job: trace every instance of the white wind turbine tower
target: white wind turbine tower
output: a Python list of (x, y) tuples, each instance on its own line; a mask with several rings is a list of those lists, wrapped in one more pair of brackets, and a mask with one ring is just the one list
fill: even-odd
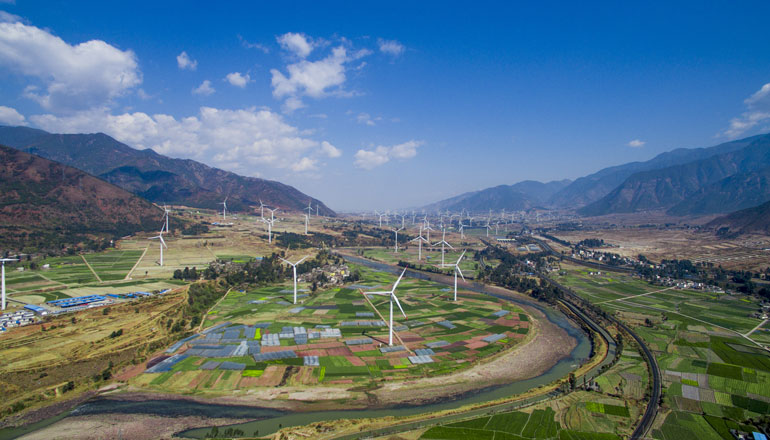
[(292, 266), (293, 270), (293, 302), (296, 306), (297, 302), (297, 265), (309, 257), (307, 255), (299, 260), (295, 263), (292, 263), (284, 258), (278, 257), (283, 261)]
[(308, 211), (308, 215), (312, 215), (312, 211), (313, 209), (311, 204), (312, 200), (309, 200), (308, 206), (305, 208), (303, 209)]
[(169, 211), (165, 204), (164, 205), (164, 223), (165, 223), (160, 232), (164, 232), (168, 233), (169, 231)]
[(418, 261), (421, 261), (421, 252), (422, 242), (425, 242), (429, 244), (429, 242), (423, 237), (422, 236), (422, 228), (420, 228), (420, 233), (418, 237), (410, 241), (417, 241), (418, 243)]
[(277, 208), (273, 209), (267, 208), (271, 213), (271, 222), (274, 222), (275, 220), (275, 213), (280, 210)]
[(308, 235), (308, 230), (309, 216), (308, 214), (304, 214), (305, 220), (305, 235)]
[(441, 262), (441, 266), (444, 266), (445, 246), (447, 246), (451, 249), (455, 249), (445, 240), (445, 230), (442, 230), (442, 239), (441, 241), (434, 244), (434, 246), (441, 244), (442, 248), (441, 249), (441, 254), (442, 258)]
[(260, 198), (259, 203), (260, 203), (261, 217), (264, 218), (264, 209), (265, 205), (263, 203), (261, 199)]
[(1, 284), (2, 296), (1, 300), (2, 304), (1, 310), (6, 310), (6, 293), (5, 270), (5, 262), (15, 262), (19, 260), (15, 258), (0, 258), (0, 264), (2, 267)]
[(375, 216), (376, 214), (379, 218), (379, 226), (381, 229), (382, 225), (382, 219), (388, 214), (384, 213), (380, 213), (375, 210)]
[(406, 215), (404, 214), (399, 215), (401, 216), (402, 220), (402, 224), (401, 229), (404, 229), (405, 227), (405, 219)]
[(459, 230), (461, 234), (461, 239), (464, 239), (464, 224), (460, 223)]
[(466, 251), (464, 250), (463, 252), (456, 262), (457, 263), (451, 264), (446, 265), (444, 266), (454, 267), (454, 301), (457, 301), (457, 278), (458, 272), (464, 281), (465, 281), (465, 279), (463, 275), (459, 266), (460, 262), (464, 256), (464, 255)]
[(399, 229), (391, 228), (391, 229), (395, 234), (395, 244), (394, 253), (397, 253), (398, 251), (398, 232), (404, 229), (403, 227)]
[(430, 231), (434, 230), (435, 229), (431, 228), (429, 222), (425, 228), (424, 228), (427, 232), (427, 241), (430, 242)]
[(159, 240), (160, 256), (159, 265), (163, 267), (163, 249), (164, 247), (168, 248), (162, 236), (162, 233), (159, 233), (159, 235), (154, 237), (150, 237), (149, 240), (153, 240), (155, 239)]
[(223, 205), (223, 221), (227, 220), (226, 219), (226, 202), (228, 197), (226, 197), (224, 201), (219, 203)]
[(272, 228), (275, 220), (273, 219), (267, 220), (269, 219), (262, 218), (261, 221), (267, 225), (268, 229), (268, 242), (272, 244)]
[(389, 340), (388, 345), (391, 346), (393, 345), (393, 306), (394, 300), (398, 307), (405, 318), (408, 319), (395, 294), (395, 291), (405, 272), (406, 268), (404, 269), (396, 282), (393, 286), (391, 290), (386, 292), (362, 292), (366, 295), (371, 295), (388, 296), (390, 300), (389, 309), (390, 309), (389, 318)]

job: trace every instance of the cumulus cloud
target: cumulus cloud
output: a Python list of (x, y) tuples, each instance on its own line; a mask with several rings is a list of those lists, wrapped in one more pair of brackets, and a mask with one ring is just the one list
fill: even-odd
[(287, 75), (277, 69), (271, 69), (273, 94), (276, 99), (286, 99), (284, 109), (290, 111), (303, 107), (302, 97), (322, 98), (330, 95), (345, 96), (346, 94), (342, 87), (346, 79), (347, 64), (370, 54), (370, 51), (364, 49), (351, 52), (341, 45), (332, 49), (331, 53), (324, 58), (314, 61), (303, 59), (287, 66)]
[(27, 76), (36, 78), (38, 82), (27, 87), (24, 92), (25, 96), (35, 100), (44, 108), (50, 111), (70, 111), (109, 104), (115, 98), (123, 95), (143, 81), (135, 54), (130, 50), (123, 51), (101, 40), (92, 40), (75, 45), (70, 44), (47, 31), (18, 21), (2, 21), (0, 25), (0, 67)]
[(192, 60), (184, 50), (176, 58), (179, 69), (185, 70), (189, 70), (193, 71), (197, 69), (197, 60)]
[(752, 129), (759, 128), (764, 129), (770, 126), (770, 82), (763, 85), (760, 89), (744, 101), (746, 109), (742, 115), (731, 120), (729, 128), (725, 130), (723, 134), (730, 138), (734, 138), (739, 136)]
[(0, 123), (16, 126), (23, 125), (27, 125), (26, 118), (22, 115), (14, 108), (4, 106), (0, 106)]
[(231, 85), (242, 88), (245, 88), (246, 86), (251, 80), (250, 76), (247, 74), (242, 74), (238, 72), (233, 72), (226, 75), (226, 79)]
[(335, 158), (341, 156), (341, 151), (327, 141), (319, 141), (308, 137), (297, 128), (285, 122), (281, 115), (265, 109), (251, 108), (236, 110), (201, 107), (197, 115), (180, 118), (165, 114), (150, 115), (140, 112), (112, 115), (107, 108), (93, 109), (66, 116), (58, 116), (50, 114), (31, 116), (30, 120), (39, 127), (52, 132), (73, 133), (102, 131), (127, 144), (139, 149), (150, 148), (159, 153), (175, 157), (194, 159), (249, 176), (267, 169), (283, 169), (298, 172), (312, 171), (318, 168), (323, 158)]
[(638, 139), (633, 139), (635, 140), (631, 140), (627, 145), (630, 147), (637, 148), (643, 147), (646, 143), (645, 141), (642, 141)]
[(192, 90), (192, 93), (197, 95), (208, 96), (215, 93), (215, 89), (211, 85), (211, 81), (205, 79), (200, 85)]
[(314, 45), (313, 40), (301, 33), (294, 33), (291, 32), (278, 36), (277, 40), (283, 49), (292, 53), (301, 58), (305, 58), (314, 50)]
[(393, 40), (385, 40), (379, 37), (378, 42), (379, 50), (383, 53), (396, 57), (400, 56), (405, 50), (405, 48), (402, 44), (397, 41)]
[(413, 158), (417, 155), (417, 148), (424, 144), (422, 141), (411, 140), (407, 142), (389, 147), (387, 146), (378, 146), (372, 150), (358, 150), (354, 156), (354, 163), (357, 167), (369, 170), (382, 165), (388, 162), (392, 159), (405, 160)]

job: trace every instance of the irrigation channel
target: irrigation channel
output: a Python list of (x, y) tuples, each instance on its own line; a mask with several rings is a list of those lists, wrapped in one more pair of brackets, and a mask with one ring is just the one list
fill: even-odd
[[(326, 411), (292, 412), (266, 408), (202, 403), (184, 399), (135, 401), (120, 400), (119, 394), (109, 398), (98, 397), (84, 403), (71, 411), (22, 428), (0, 430), (0, 440), (14, 438), (50, 425), (68, 416), (107, 414), (144, 414), (173, 417), (190, 415), (214, 418), (241, 418), (251, 420), (244, 423), (218, 427), (220, 432), (228, 428), (238, 428), (249, 436), (256, 432), (261, 436), (275, 432), (282, 427), (297, 426), (323, 421), (345, 419), (410, 416), (454, 409), (473, 404), (478, 404), (511, 397), (564, 378), (590, 357), (591, 344), (586, 334), (560, 311), (519, 296), (500, 295), (501, 289), (474, 282), (462, 285), (464, 289), (486, 294), (539, 310), (551, 322), (564, 330), (578, 342), (568, 357), (561, 360), (539, 376), (502, 385), (498, 385), (468, 392), (438, 402), (418, 405), (402, 405), (393, 407)], [(400, 425), (344, 437), (350, 439), (403, 431), (446, 422), (448, 417), (461, 418), (492, 412), (508, 411), (561, 395), (558, 390), (546, 394), (466, 412), (460, 414)], [(577, 310), (573, 310), (609, 342), (609, 352), (604, 361), (585, 374), (587, 381), (601, 373), (605, 367), (613, 362), (616, 356), (615, 342), (606, 332)], [(351, 263), (361, 265), (385, 272), (398, 274), (403, 268), (348, 255), (341, 255)], [(407, 269), (406, 276), (428, 280), (448, 285), (452, 283), (451, 278)], [(181, 437), (203, 439), (210, 431), (211, 427), (186, 430), (177, 434)]]

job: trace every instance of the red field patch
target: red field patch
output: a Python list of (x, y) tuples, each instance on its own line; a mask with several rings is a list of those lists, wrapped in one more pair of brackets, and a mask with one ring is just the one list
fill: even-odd
[(296, 351), (297, 355), (302, 357), (307, 356), (327, 356), (327, 351), (325, 350), (317, 350), (309, 349), (311, 350), (306, 350)]
[(264, 373), (260, 376), (256, 382), (256, 386), (277, 386), (281, 383), (285, 370), (289, 367), (282, 365), (272, 365), (267, 367), (264, 371)]
[(346, 359), (351, 362), (352, 366), (365, 366), (366, 364), (360, 357), (356, 356), (346, 356)]
[(336, 348), (331, 348), (327, 350), (328, 355), (331, 356), (351, 356), (352, 354), (351, 350), (347, 347), (338, 347)]
[(493, 322), (499, 325), (514, 327), (519, 326), (521, 321), (517, 319), (508, 319), (500, 318)]

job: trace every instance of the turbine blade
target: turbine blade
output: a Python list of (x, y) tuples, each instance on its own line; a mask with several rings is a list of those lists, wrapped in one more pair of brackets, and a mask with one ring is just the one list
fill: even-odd
[(449, 243), (445, 242), (446, 246), (448, 246), (450, 249), (454, 249), (454, 247), (452, 247)]
[(404, 268), (404, 269), (396, 282), (393, 286), (391, 292), (395, 292), (396, 288), (400, 282), (404, 274), (405, 274), (406, 268)]
[(303, 261), (309, 257), (310, 256), (306, 256), (304, 257), (295, 263), (295, 264), (299, 264)]
[(456, 263), (458, 266), (459, 264), (466, 252), (465, 250), (464, 250), (460, 257), (458, 259)]
[(464, 282), (465, 281), (466, 281), (460, 268), (459, 265), (454, 267), (456, 268), (456, 269), (460, 275)]
[(392, 293), (391, 296), (394, 300), (399, 309), (404, 317), (408, 319), (395, 293)]

